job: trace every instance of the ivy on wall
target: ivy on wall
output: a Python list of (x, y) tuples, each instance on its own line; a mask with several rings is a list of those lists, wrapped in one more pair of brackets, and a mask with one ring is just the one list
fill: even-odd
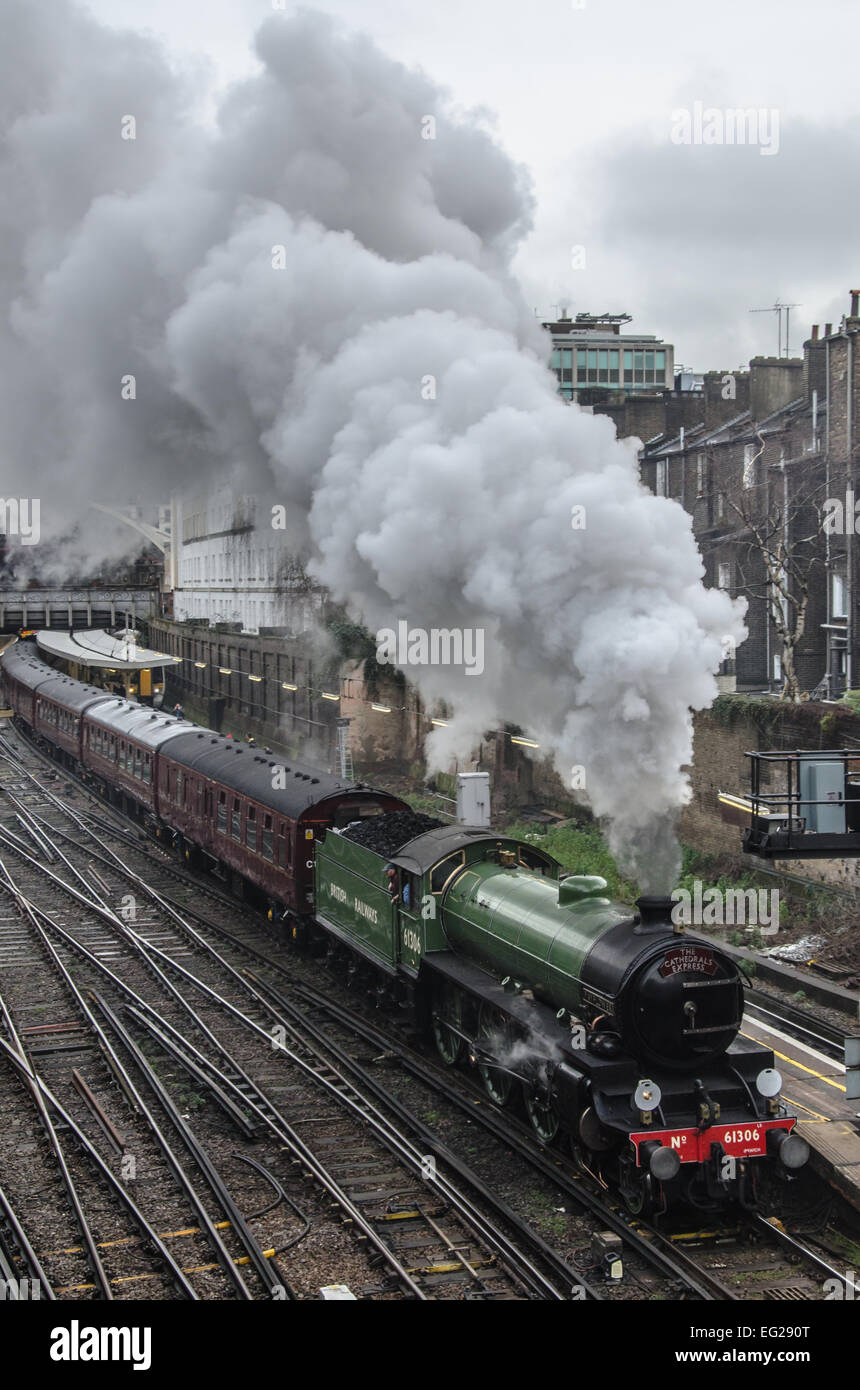
[(767, 738), (772, 738), (782, 726), (785, 710), (772, 701), (757, 699), (737, 694), (724, 693), (718, 695), (711, 707), (710, 712), (715, 721), (725, 727), (730, 728), (745, 724), (755, 728)]

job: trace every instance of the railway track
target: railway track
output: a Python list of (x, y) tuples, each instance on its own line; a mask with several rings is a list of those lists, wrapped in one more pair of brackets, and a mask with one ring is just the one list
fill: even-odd
[[(270, 1040), (272, 1027), (283, 1030), (283, 1039), (290, 1038), (284, 1049), (292, 1063), (316, 1072), (317, 1084), (333, 1081), (318, 1069), (331, 1065), (321, 1058), (332, 1057), (332, 1025), (347, 1029), (336, 1059), (334, 1085), (329, 1084), (329, 1097), (342, 1105), (366, 1108), (368, 1083), (376, 1084), (367, 1074), (359, 1075), (343, 1065), (357, 1037), (382, 1050), (393, 1050), (412, 1075), (467, 1113), (554, 1183), (581, 1208), (589, 1211), (603, 1229), (611, 1229), (622, 1235), (629, 1256), (674, 1282), (674, 1295), (704, 1298), (730, 1298), (739, 1296), (726, 1280), (725, 1237), (687, 1233), (683, 1239), (644, 1227), (616, 1208), (606, 1205), (605, 1194), (587, 1191), (588, 1184), (563, 1157), (537, 1147), (529, 1130), (486, 1105), (476, 1106), (474, 1088), (461, 1088), (412, 1050), (335, 1003), (328, 994), (305, 983), (297, 986), (282, 964), (272, 958), (272, 938), (264, 924), (242, 921), (242, 935), (188, 905), (188, 893), (203, 896), (232, 920), (236, 917), (236, 902), (214, 886), (189, 877), (143, 836), (112, 820), (114, 815), (74, 811), (48, 792), (47, 803), (72, 819), (79, 843), (87, 845), (85, 873), (105, 890), (117, 872), (130, 884), (145, 888), (150, 899), (167, 911), (169, 922), (145, 923), (148, 954), (161, 957), (163, 968), (181, 970), (190, 953), (209, 952), (210, 963), (220, 952), (210, 943), (213, 937), (255, 964), (255, 977), (241, 979), (234, 965), (219, 959), (219, 970), (226, 967), (231, 989), (238, 984), (244, 993), (219, 1001), (245, 1014), (245, 1024)], [(434, 1255), (435, 1262), (412, 1267), (426, 1276), (461, 1283), (471, 1280), (472, 1296), (488, 1296), (480, 1287), (483, 1261), (458, 1259), (465, 1246), (459, 1233), (446, 1236), (442, 1227), (441, 1252)], [(352, 1188), (352, 1196), (361, 1195), (363, 1208), (385, 1196), (388, 1206), (399, 1194), (390, 1190), (390, 1175), (374, 1187), (365, 1181), (379, 1172), (378, 1162), (362, 1144), (348, 1151), (339, 1170), (327, 1176), (351, 1182), (365, 1180), (364, 1190)], [(772, 1290), (772, 1297), (817, 1296), (809, 1279), (791, 1282), (793, 1267), (781, 1267), (775, 1258), (772, 1271), (757, 1252), (761, 1291)], [(407, 1244), (400, 1243), (402, 1251), (428, 1249), (429, 1228), (419, 1201), (407, 1202), (384, 1215), (396, 1217), (400, 1234), (406, 1234)], [(64, 841), (75, 840), (70, 831), (46, 822), (46, 804), (19, 811), (28, 822), (32, 841), (61, 855)], [(309, 1117), (299, 1111), (303, 1139), (313, 1139), (320, 1151), (342, 1149), (330, 1116)], [(413, 1124), (412, 1131), (421, 1141), (411, 1156), (414, 1171), (417, 1160), (422, 1181), (426, 1181), (428, 1155), (452, 1163), (450, 1151), (441, 1156), (437, 1138)], [(803, 1258), (809, 1267), (832, 1278), (835, 1271), (813, 1251), (794, 1241), (791, 1259)], [(223, 1059), (226, 1065), (217, 1083), (239, 1108), (247, 1090), (230, 1075), (229, 1059)], [(567, 1280), (570, 1288), (583, 1289), (583, 1282), (572, 1269), (556, 1266), (548, 1282), (555, 1276), (557, 1296)], [(155, 885), (142, 885), (138, 874), (129, 864), (138, 857), (150, 878), (156, 865)], [(284, 1115), (268, 1114), (264, 1105), (256, 1120), (264, 1125), (284, 1125)], [(776, 1250), (778, 1242), (773, 1229), (757, 1231), (757, 1239)], [(536, 1284), (526, 1296), (551, 1297), (552, 1293)], [(123, 864), (104, 836), (119, 844), (127, 860)], [(218, 993), (202, 979), (195, 988), (212, 988), (215, 1002)], [(718, 1257), (710, 1260), (708, 1252), (717, 1243)], [(205, 1058), (198, 1059), (201, 1075), (206, 1073)], [(599, 1291), (588, 1287), (585, 1296), (593, 1297)], [(400, 1124), (405, 1124), (405, 1112), (401, 1106)], [(177, 1035), (173, 1042), (179, 1050), (182, 1046)], [(118, 895), (118, 885), (113, 884), (112, 897)], [(270, 973), (268, 982), (257, 971)], [(406, 1136), (401, 1131), (398, 1142), (402, 1145)], [(277, 979), (277, 989), (271, 982), (272, 973)], [(431, 1214), (429, 1222), (439, 1225)], [(414, 1223), (423, 1222), (422, 1231)], [(161, 945), (155, 943), (160, 933)]]
[(845, 1028), (840, 1029), (822, 1019), (811, 1020), (809, 1014), (794, 1008), (785, 1001), (775, 1001), (773, 996), (760, 990), (748, 989), (745, 994), (745, 1007), (752, 1017), (782, 1029), (795, 1039), (833, 1059), (843, 1062), (845, 1051)]
[[(271, 1011), (239, 975), (147, 882), (118, 862), (110, 864), (113, 852), (99, 841), (102, 857), (97, 871), (85, 861), (83, 872), (69, 859), (54, 828), (30, 805), (23, 815), (43, 854), (39, 859), (29, 852), (32, 847), (7, 828), (0, 828), (0, 842), (8, 865), (10, 857), (52, 897), (52, 912), (35, 905), (33, 889), (18, 893), (49, 936), (62, 967), (85, 979), (94, 970), (125, 1004), (135, 1004), (134, 1022), (164, 1044), (166, 1038), (183, 1066), (192, 1057), (197, 1077), (262, 1130), (290, 1150), (338, 1204), (410, 1297), (447, 1296), (446, 1289), (471, 1297), (596, 1297), (598, 1292), (522, 1225), (513, 1240), (502, 1228), (517, 1222), (486, 1190), (479, 1195), (488, 1217), (474, 1197), (458, 1189), (443, 1171), (427, 1172), (427, 1156), (342, 1073), (292, 1030), (289, 1045), (272, 1049)], [(278, 1103), (251, 1078), (247, 1069), (249, 1034), (257, 1053), (266, 1048), (269, 1069), (287, 1059), (301, 1080), (279, 1088), (292, 1094), (288, 1123)], [(109, 871), (135, 886), (153, 910), (146, 921), (125, 922), (110, 907)], [(100, 999), (97, 1004), (136, 1066), (141, 1067), (141, 1049), (114, 1011)], [(244, 1048), (225, 1044), (212, 1032), (216, 1015), (244, 1031)], [(362, 1137), (344, 1157), (344, 1110), (357, 1122)], [(58, 920), (57, 895), (70, 897), (77, 911), (64, 927)], [(153, 1008), (151, 983), (154, 976), (171, 1005)], [(386, 1150), (382, 1173), (378, 1154), (368, 1154), (368, 1133)], [(77, 814), (47, 792), (47, 801), (74, 820)], [(418, 1264), (406, 1263), (405, 1252), (420, 1251)], [(211, 983), (214, 976), (235, 997), (229, 998)], [(337, 1152), (327, 1164), (317, 1156), (328, 1148)], [(183, 963), (194, 958), (196, 975)]]

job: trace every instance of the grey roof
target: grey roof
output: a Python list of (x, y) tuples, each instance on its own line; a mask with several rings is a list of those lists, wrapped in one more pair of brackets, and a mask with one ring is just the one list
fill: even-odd
[[(165, 751), (170, 758), (207, 778), (217, 781), (293, 819), (316, 803), (338, 793), (371, 791), (362, 784), (347, 781), (293, 758), (283, 760), (262, 752), (255, 746), (204, 730), (182, 734)], [(284, 767), (286, 786), (274, 789), (272, 782), (275, 768)]]
[(66, 632), (47, 629), (37, 631), (36, 638), (39, 647), (50, 655), (100, 669), (131, 671), (181, 663), (181, 658), (139, 646), (129, 640), (113, 636), (104, 629), (85, 629)]
[(169, 740), (196, 728), (191, 722), (158, 712), (147, 706), (116, 697), (109, 697), (106, 702), (89, 714), (92, 722), (110, 730), (120, 736), (132, 738), (149, 748), (157, 749)]
[(701, 442), (699, 437), (705, 428), (704, 422), (700, 422), (685, 429), (682, 447), (680, 432), (672, 436), (663, 434), (655, 436), (645, 445), (641, 456), (650, 458), (684, 452), (691, 443)]
[(405, 844), (396, 856), (392, 856), (391, 862), (410, 872), (422, 874), (448, 855), (478, 840), (486, 840), (495, 843), (510, 838), (484, 827), (472, 827), (456, 824), (443, 826), (423, 833)]
[(35, 648), (31, 643), (19, 641), (6, 648), (0, 657), (0, 662), (13, 678), (42, 695), (51, 698), (73, 710), (80, 711), (97, 702), (110, 699), (106, 692), (90, 685), (81, 683), (54, 670), (35, 655)]

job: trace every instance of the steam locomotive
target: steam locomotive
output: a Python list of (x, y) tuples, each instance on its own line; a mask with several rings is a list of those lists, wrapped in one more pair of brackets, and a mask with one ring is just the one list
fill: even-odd
[(733, 961), (711, 942), (688, 937), (671, 921), (671, 899), (639, 898), (636, 912), (608, 901), (604, 879), (564, 873), (541, 848), (483, 828), (445, 825), (415, 813), (399, 798), (294, 761), (287, 765), (244, 744), (73, 681), (41, 663), (28, 643), (17, 643), (0, 657), (3, 685), (17, 721), (43, 748), (160, 836), (170, 836), (188, 861), (220, 871), (237, 891), (261, 900), (288, 935), (324, 949), (376, 995), (412, 1010), (447, 1066), (469, 1060), (496, 1106), (521, 1102), (534, 1132), (545, 1145), (565, 1134), (582, 1166), (619, 1190), (632, 1211), (664, 1210), (679, 1199), (710, 1210), (734, 1201), (753, 1207), (762, 1171), (787, 1179), (805, 1164), (809, 1152), (783, 1099), (772, 1052), (739, 1036), (743, 1005), (742, 979)]

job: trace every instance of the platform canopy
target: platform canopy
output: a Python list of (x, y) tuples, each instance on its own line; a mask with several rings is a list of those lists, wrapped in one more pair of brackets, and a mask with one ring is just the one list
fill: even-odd
[(131, 671), (178, 664), (182, 659), (165, 653), (141, 647), (129, 635), (115, 636), (102, 629), (62, 632), (46, 629), (37, 631), (36, 638), (40, 650), (49, 655), (86, 666), (117, 671)]

